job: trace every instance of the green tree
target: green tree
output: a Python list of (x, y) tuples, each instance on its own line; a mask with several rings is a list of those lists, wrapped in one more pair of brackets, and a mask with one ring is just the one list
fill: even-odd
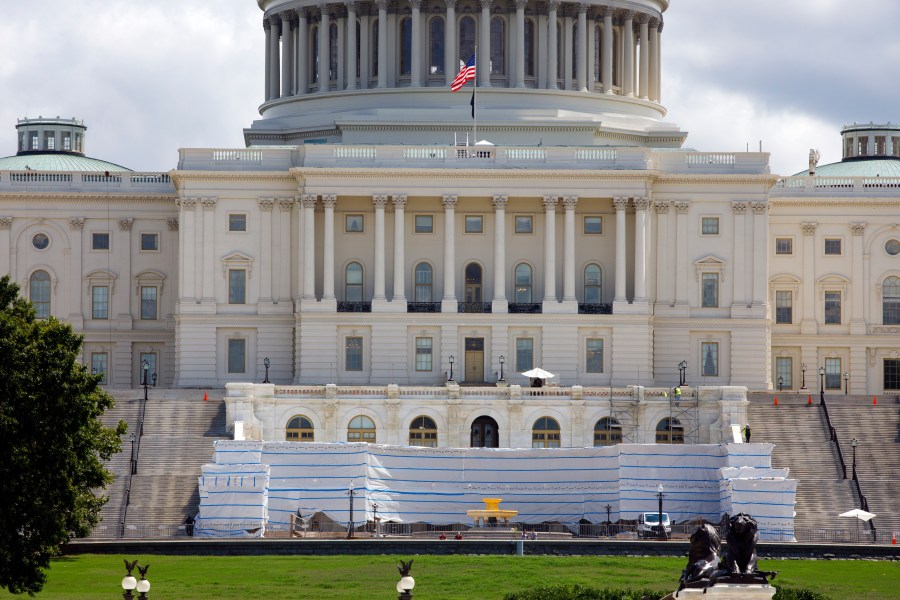
[(100, 509), (107, 499), (96, 495), (92, 490), (102, 488), (113, 479), (101, 462), (120, 450), (120, 436), (127, 428), (121, 420), (116, 428), (104, 427), (99, 419), (105, 410), (113, 406), (115, 400), (99, 387), (100, 376), (91, 375), (78, 360), (82, 342), (69, 325), (52, 318), (40, 321), (28, 301), (18, 297), (19, 287), (4, 275), (0, 280), (0, 491), (0, 586), (14, 593), (37, 593), (46, 581), (45, 570), (62, 545), (72, 537), (86, 536), (97, 522)]

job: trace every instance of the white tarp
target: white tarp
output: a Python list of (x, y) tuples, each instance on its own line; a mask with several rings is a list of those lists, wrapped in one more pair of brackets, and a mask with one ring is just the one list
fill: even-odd
[(268, 490), (270, 485), (268, 466), (258, 464), (209, 464), (203, 466), (199, 479), (200, 511), (195, 524), (194, 533), (195, 537), (263, 537), (268, 518), (267, 509)]

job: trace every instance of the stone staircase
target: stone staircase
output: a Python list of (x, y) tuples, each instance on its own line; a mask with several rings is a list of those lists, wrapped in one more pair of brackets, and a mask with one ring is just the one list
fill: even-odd
[(779, 395), (779, 405), (775, 407), (772, 394), (749, 394), (748, 418), (752, 431), (751, 441), (773, 443), (772, 466), (776, 468), (788, 468), (792, 479), (797, 479), (795, 529), (829, 529), (852, 530), (857, 524), (837, 514), (860, 506), (852, 480), (844, 479), (835, 443), (831, 442), (822, 407), (818, 404), (806, 405), (806, 395), (793, 397)]

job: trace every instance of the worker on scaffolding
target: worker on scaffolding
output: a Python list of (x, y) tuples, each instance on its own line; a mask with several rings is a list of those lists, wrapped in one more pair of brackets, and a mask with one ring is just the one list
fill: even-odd
[(682, 392), (680, 386), (676, 386), (673, 391), (675, 406), (679, 406), (682, 394)]

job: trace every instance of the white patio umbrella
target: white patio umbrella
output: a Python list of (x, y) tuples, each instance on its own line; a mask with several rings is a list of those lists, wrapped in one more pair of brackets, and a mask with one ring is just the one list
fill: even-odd
[(521, 373), (524, 377), (543, 379), (549, 379), (555, 377), (555, 374), (549, 372), (538, 367), (525, 372)]
[(859, 533), (859, 521), (868, 521), (877, 515), (874, 514), (861, 509), (855, 509), (842, 513), (837, 516), (842, 517), (854, 517), (858, 519), (857, 524), (857, 533)]

